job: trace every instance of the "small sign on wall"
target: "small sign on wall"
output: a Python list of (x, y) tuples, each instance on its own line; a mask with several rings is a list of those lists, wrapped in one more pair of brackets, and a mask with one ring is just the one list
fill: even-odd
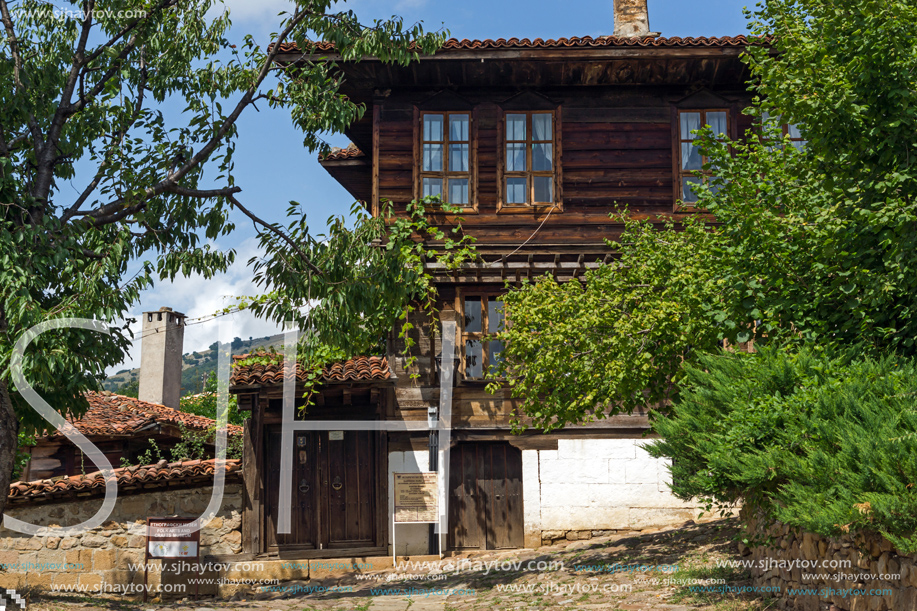
[[(200, 530), (191, 531), (191, 524), (195, 522), (195, 518), (159, 517), (148, 517), (147, 524), (146, 556), (144, 570), (144, 586), (146, 582), (150, 559), (177, 559), (194, 558), (199, 571), (199, 559)], [(195, 583), (195, 600), (198, 595), (199, 583)], [(145, 603), (147, 596), (147, 590), (145, 587), (143, 595)]]
[(329, 441), (344, 441), (344, 431), (329, 431)]

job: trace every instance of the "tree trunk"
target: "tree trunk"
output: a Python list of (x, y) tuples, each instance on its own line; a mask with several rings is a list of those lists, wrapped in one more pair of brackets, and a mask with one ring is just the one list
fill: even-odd
[(0, 515), (4, 511), (8, 496), (9, 488), (18, 448), (18, 419), (12, 404), (8, 382), (0, 379)]

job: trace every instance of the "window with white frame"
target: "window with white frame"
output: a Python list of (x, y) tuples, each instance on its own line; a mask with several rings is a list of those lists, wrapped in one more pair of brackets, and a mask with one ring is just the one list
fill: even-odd
[(703, 169), (709, 160), (706, 156), (702, 154), (696, 141), (698, 136), (693, 132), (709, 125), (714, 133), (720, 141), (728, 137), (729, 111), (725, 109), (678, 110), (679, 150), (679, 198), (685, 205), (692, 206), (698, 201), (698, 196), (694, 185), (709, 183), (711, 179), (715, 178), (711, 169)]

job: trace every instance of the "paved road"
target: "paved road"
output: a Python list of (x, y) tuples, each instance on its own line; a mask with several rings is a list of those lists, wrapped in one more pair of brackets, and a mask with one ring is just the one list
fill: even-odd
[(689, 587), (714, 583), (738, 586), (749, 584), (747, 575), (731, 569), (716, 568), (715, 561), (739, 557), (732, 537), (737, 530), (734, 519), (700, 524), (689, 523), (680, 527), (575, 541), (545, 548), (459, 557), (446, 562), (467, 562), (462, 570), (455, 571), (455, 565), (381, 571), (356, 579), (354, 575), (341, 575), (299, 583), (291, 582), (286, 593), (261, 593), (239, 600), (168, 601), (146, 604), (108, 598), (32, 598), (27, 611), (69, 611), (80, 608), (126, 611), (220, 611), (227, 610), (306, 611), (501, 611), (537, 609), (632, 611), (683, 611), (698, 609), (709, 611), (759, 611), (772, 607), (764, 601), (742, 598), (737, 595), (693, 592)]

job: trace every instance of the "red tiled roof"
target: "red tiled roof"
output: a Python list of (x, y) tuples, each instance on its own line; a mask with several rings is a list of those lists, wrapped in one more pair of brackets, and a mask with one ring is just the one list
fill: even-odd
[[(334, 363), (325, 367), (322, 376), (322, 380), (328, 382), (335, 382), (356, 381), (363, 382), (390, 379), (391, 374), (387, 361), (384, 357), (372, 356), (373, 357), (360, 356), (346, 361)], [(283, 383), (283, 366), (279, 354), (277, 362), (263, 364), (259, 363), (233, 367), (230, 384), (236, 386), (279, 384)], [(297, 365), (296, 377), (298, 381), (305, 381), (306, 373)], [(236, 361), (256, 355), (243, 355), (234, 357)], [(264, 354), (260, 356), (271, 356)]]
[[(216, 459), (167, 463), (164, 459), (155, 465), (133, 466), (113, 469), (113, 473), (117, 480), (119, 493), (177, 486), (194, 484), (207, 485), (213, 481), (216, 464)], [(104, 494), (105, 480), (100, 470), (91, 474), (67, 476), (30, 482), (13, 482), (10, 486), (8, 503), (24, 503), (32, 501), (44, 501), (80, 495)], [(225, 460), (227, 480), (240, 478), (242, 471), (242, 461), (237, 459)]]
[(320, 158), (321, 161), (332, 161), (354, 159), (364, 157), (364, 153), (352, 143), (348, 147), (344, 148), (333, 147), (328, 154)]
[[(207, 430), (215, 425), (215, 421), (209, 418), (183, 412), (161, 405), (107, 392), (88, 392), (84, 393), (89, 403), (89, 408), (83, 416), (71, 421), (80, 432), (87, 436), (96, 435), (114, 436), (133, 435), (151, 425), (162, 424), (182, 425), (193, 430)], [(228, 424), (229, 435), (237, 435), (242, 433), (242, 426)]]
[[(625, 37), (605, 36), (594, 38), (588, 36), (551, 39), (546, 40), (539, 38), (532, 40), (521, 38), (473, 40), (452, 38), (447, 40), (440, 50), (516, 49), (521, 48), (588, 48), (611, 47), (741, 47), (766, 41), (765, 39), (751, 38), (741, 35), (721, 37)], [(318, 41), (315, 45), (318, 52), (329, 52), (334, 50), (333, 43)], [(281, 43), (280, 52), (287, 53), (294, 53), (298, 51), (296, 43)]]

